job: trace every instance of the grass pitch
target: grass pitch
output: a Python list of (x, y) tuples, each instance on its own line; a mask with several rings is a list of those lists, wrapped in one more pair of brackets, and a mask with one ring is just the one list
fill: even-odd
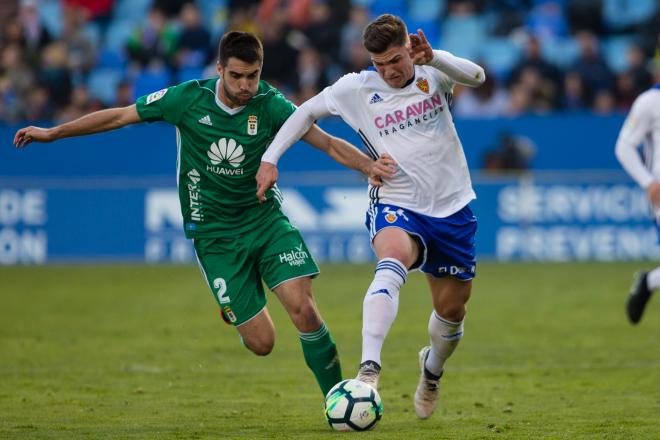
[[(340, 434), (331, 432), (321, 413), (322, 396), (303, 361), (296, 332), (272, 293), (268, 299), (278, 332), (275, 352), (262, 359), (243, 349), (235, 331), (220, 320), (217, 308), (196, 267), (158, 266), (44, 267), (0, 268), (0, 439), (334, 439), (345, 436), (380, 439), (577, 439), (660, 439), (660, 299), (653, 298), (639, 327), (627, 323), (622, 309), (632, 272), (650, 263), (512, 264), (482, 263), (470, 302), (465, 337), (449, 362), (442, 384), (440, 407), (430, 420), (419, 421), (412, 410), (412, 397), (417, 381), (417, 350), (425, 344), (430, 301), (423, 276), (412, 275), (402, 291), (399, 315), (385, 344), (380, 393), (384, 403), (384, 418), (371, 433)], [(372, 277), (372, 266), (324, 266), (314, 289), (321, 310), (339, 346), (345, 377), (353, 376), (359, 363), (362, 296)]]

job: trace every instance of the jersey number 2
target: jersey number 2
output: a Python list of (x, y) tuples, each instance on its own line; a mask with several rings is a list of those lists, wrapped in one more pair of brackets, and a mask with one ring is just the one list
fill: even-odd
[(216, 278), (213, 282), (213, 288), (218, 290), (216, 294), (220, 304), (230, 303), (230, 297), (226, 296), (227, 288), (225, 280), (222, 278)]

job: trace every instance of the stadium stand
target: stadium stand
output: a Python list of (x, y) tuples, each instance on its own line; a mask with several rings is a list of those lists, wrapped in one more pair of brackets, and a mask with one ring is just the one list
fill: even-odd
[(26, 120), (65, 119), (71, 115), (70, 104), (86, 99), (81, 110), (108, 107), (151, 91), (196, 77), (213, 75), (217, 38), (228, 29), (250, 30), (262, 36), (267, 50), (263, 78), (279, 86), (292, 101), (300, 103), (346, 72), (369, 68), (370, 60), (359, 43), (361, 28), (369, 18), (386, 11), (403, 16), (412, 32), (421, 27), (433, 45), (484, 64), (492, 82), (476, 101), (460, 88), (455, 95), (465, 94), (471, 104), (456, 107), (458, 117), (479, 117), (479, 100), (497, 99), (495, 104), (488, 106), (488, 117), (589, 110), (601, 114), (626, 112), (637, 94), (649, 87), (660, 16), (660, 2), (653, 0), (624, 1), (614, 0), (509, 0), (503, 1), (481, 0), (288, 0), (236, 1), (228, 0), (22, 0), (4, 3), (0, 12), (3, 24), (0, 30), (0, 122), (13, 123)]

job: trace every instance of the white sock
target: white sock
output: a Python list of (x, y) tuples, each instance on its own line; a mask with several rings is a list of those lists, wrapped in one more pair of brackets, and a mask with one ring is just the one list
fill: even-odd
[(648, 289), (652, 291), (656, 290), (660, 288), (660, 267), (657, 268), (649, 272), (647, 276), (647, 285)]
[(399, 299), (399, 290), (405, 282), (407, 275), (407, 269), (401, 262), (393, 258), (386, 258), (379, 261), (377, 265), (374, 278), (365, 296), (363, 304), (362, 351), (362, 358), (361, 363), (370, 360), (382, 365), (380, 356), (384, 340), (397, 314)]
[(440, 317), (434, 310), (430, 317), (428, 327), (431, 343), (431, 349), (425, 362), (425, 366), (428, 371), (435, 375), (440, 375), (444, 368), (444, 363), (451, 355), (455, 349), (463, 335), (463, 321), (457, 322), (452, 322)]

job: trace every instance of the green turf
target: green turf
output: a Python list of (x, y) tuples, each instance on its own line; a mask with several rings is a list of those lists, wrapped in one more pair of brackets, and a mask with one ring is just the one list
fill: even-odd
[[(323, 418), (320, 393), (302, 359), (297, 333), (272, 295), (268, 296), (278, 333), (275, 352), (261, 359), (243, 349), (234, 330), (223, 323), (196, 267), (138, 266), (0, 268), (0, 439), (267, 439), (276, 438), (317, 439), (346, 437), (384, 439), (568, 439), (660, 439), (660, 300), (652, 301), (640, 326), (633, 327), (624, 319), (623, 304), (633, 270), (643, 264), (481, 264), (470, 304), (465, 337), (448, 366), (442, 385), (441, 406), (431, 419), (419, 422), (413, 413), (411, 400), (417, 380), (417, 352), (425, 342), (430, 303), (422, 275), (411, 276), (402, 293), (399, 314), (384, 348), (380, 393), (384, 403), (384, 418), (371, 433), (333, 434)], [(359, 359), (362, 296), (372, 274), (372, 266), (325, 266), (314, 286), (319, 305), (340, 349), (345, 375), (354, 376)]]

